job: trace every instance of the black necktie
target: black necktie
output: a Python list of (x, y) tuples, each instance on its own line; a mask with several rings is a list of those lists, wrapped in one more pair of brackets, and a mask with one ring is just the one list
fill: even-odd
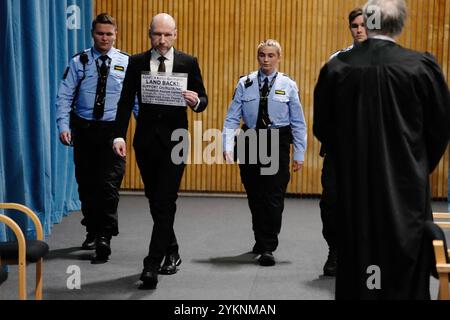
[(267, 99), (268, 88), (269, 90), (268, 86), (269, 87), (268, 83), (268, 79), (266, 76), (264, 80), (264, 86), (263, 84), (261, 95), (262, 97), (266, 97)]
[(158, 72), (166, 72), (166, 68), (165, 63), (164, 61), (167, 59), (163, 56), (160, 56), (158, 59), (160, 62), (158, 69)]
[(108, 74), (108, 68), (106, 62), (108, 60), (108, 56), (104, 55), (99, 58), (102, 62), (102, 64), (99, 69), (99, 72), (97, 85), (96, 96), (93, 115), (96, 120), (98, 120), (102, 118), (104, 114), (105, 101), (106, 91), (106, 86)]
[(257, 122), (256, 126), (258, 129), (263, 128), (267, 128), (270, 123), (271, 125), (271, 122), (268, 115), (268, 101), (267, 97), (269, 92), (269, 88), (268, 79), (269, 78), (265, 77), (264, 84), (261, 90), (259, 108)]

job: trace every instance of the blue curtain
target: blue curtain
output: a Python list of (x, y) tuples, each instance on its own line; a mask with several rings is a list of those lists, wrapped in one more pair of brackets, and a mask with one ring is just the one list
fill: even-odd
[[(76, 182), (74, 176), (73, 151), (59, 143), (55, 117), (55, 101), (60, 80), (71, 56), (91, 45), (90, 27), (93, 10), (93, 0), (1, 0), (0, 5), (0, 54), (2, 65), (0, 74), (0, 202), (17, 202), (27, 206), (37, 213), (44, 227), (45, 235), (49, 235), (53, 224), (58, 223), (71, 211), (80, 209)], [(20, 224), (28, 237), (33, 237), (35, 233), (33, 223), (27, 218), (15, 212), (7, 213)], [(0, 241), (10, 237), (11, 233), (1, 224), (0, 229)]]

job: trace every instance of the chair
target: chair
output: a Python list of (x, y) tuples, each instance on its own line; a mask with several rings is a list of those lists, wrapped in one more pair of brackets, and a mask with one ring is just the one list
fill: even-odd
[(434, 212), (433, 214), (433, 218), (435, 223), (442, 228), (446, 229), (450, 229), (450, 213), (438, 212)]
[[(439, 280), (438, 300), (450, 300), (449, 284), (450, 262), (450, 253), (447, 247), (446, 238), (441, 226), (444, 226), (444, 228), (450, 228), (449, 224), (445, 222), (439, 222), (427, 221), (425, 224), (425, 229), (427, 234), (432, 241), (434, 252), (435, 261), (434, 262), (434, 266), (432, 270), (432, 274), (435, 278)], [(433, 218), (450, 218), (444, 216), (440, 216), (440, 214), (433, 214)], [(444, 214), (450, 216), (450, 214), (446, 213)]]
[(41, 222), (35, 213), (28, 208), (22, 205), (14, 203), (0, 203), (0, 209), (15, 209), (27, 215), (33, 222), (35, 226), (37, 236), (37, 240), (26, 240), (23, 233), (18, 224), (6, 215), (0, 214), (0, 222), (6, 224), (14, 233), (18, 242), (0, 242), (0, 267), (6, 265), (18, 265), (19, 279), (19, 300), (27, 300), (26, 287), (26, 262), (36, 263), (36, 276), (35, 299), (42, 300), (42, 280), (43, 258), (49, 251), (49, 247), (43, 240), (43, 232)]

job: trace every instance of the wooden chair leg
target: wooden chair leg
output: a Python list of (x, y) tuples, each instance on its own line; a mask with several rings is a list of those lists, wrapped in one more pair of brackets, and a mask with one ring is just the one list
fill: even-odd
[(27, 299), (26, 288), (26, 263), (20, 262), (18, 263), (19, 281), (19, 299), (21, 300), (25, 300)]
[(439, 288), (438, 299), (441, 300), (450, 300), (449, 291), (449, 285), (448, 278), (448, 274), (441, 274), (439, 278)]
[(43, 284), (42, 279), (43, 261), (43, 257), (36, 262), (36, 280), (35, 299), (38, 300), (42, 300), (42, 294)]

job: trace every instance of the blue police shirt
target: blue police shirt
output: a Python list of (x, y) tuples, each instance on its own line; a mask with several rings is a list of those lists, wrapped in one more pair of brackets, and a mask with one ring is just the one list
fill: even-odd
[[(78, 116), (87, 120), (94, 120), (93, 113), (95, 99), (98, 79), (98, 69), (97, 65), (101, 67), (102, 61), (98, 58), (102, 55), (95, 48), (91, 48), (84, 51), (87, 55), (88, 59), (84, 69), (79, 54), (73, 57), (70, 62), (59, 88), (56, 105), (57, 109), (56, 115), (59, 132), (70, 131), (69, 123), (71, 107), (77, 86), (84, 74), (85, 77), (81, 84), (75, 105), (75, 112)], [(107, 54), (110, 60), (109, 67), (109, 72), (107, 80), (104, 115), (99, 121), (114, 121), (116, 117), (117, 105), (119, 100), (126, 71), (129, 59), (128, 55), (113, 47)], [(137, 103), (134, 110), (136, 116), (137, 113)]]
[[(292, 130), (294, 150), (294, 160), (300, 161), (304, 161), (304, 156), (307, 144), (307, 129), (298, 90), (297, 85), (294, 81), (284, 74), (279, 72), (268, 76), (269, 82), (276, 76), (275, 80), (268, 96), (268, 111), (269, 117), (273, 124), (268, 128), (276, 128), (290, 126)], [(266, 76), (261, 72), (254, 72), (246, 76), (241, 78), (237, 85), (233, 99), (230, 105), (224, 122), (223, 135), (223, 150), (229, 152), (234, 150), (234, 137), (242, 119), (247, 127), (251, 128), (255, 128), (259, 109), (260, 95), (258, 76), (260, 76), (260, 83), (262, 84)]]

